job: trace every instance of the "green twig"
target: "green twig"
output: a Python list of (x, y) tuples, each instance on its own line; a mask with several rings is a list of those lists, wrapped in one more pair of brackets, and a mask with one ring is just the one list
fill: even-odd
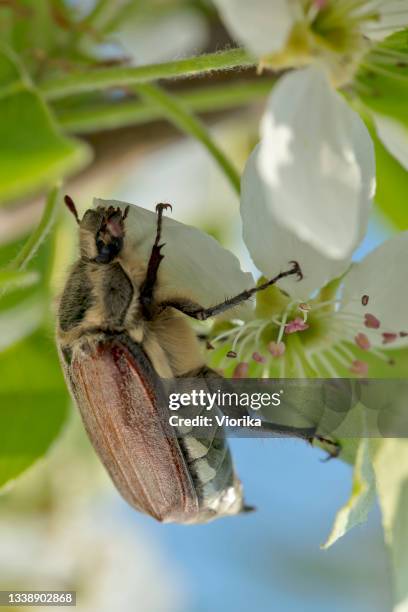
[(118, 7), (113, 15), (103, 25), (101, 29), (104, 34), (108, 34), (117, 30), (123, 23), (127, 19), (133, 18), (133, 12), (142, 12), (141, 9), (143, 9), (143, 15), (145, 12), (145, 8), (135, 4), (132, 0), (129, 1)]
[[(75, 108), (67, 105), (60, 109), (55, 108), (59, 123), (64, 130), (78, 134), (123, 127), (145, 123), (162, 118), (163, 113), (161, 108), (152, 103), (146, 104), (140, 101), (130, 100), (123, 102), (107, 102), (103, 104)], [(265, 97), (270, 91), (275, 82), (274, 78), (265, 79), (204, 87), (179, 93), (178, 98), (192, 111), (201, 113), (206, 112), (220, 111), (241, 106)]]
[(226, 51), (198, 56), (164, 63), (152, 64), (136, 67), (112, 67), (104, 69), (97, 69), (81, 73), (73, 73), (66, 76), (50, 79), (40, 84), (40, 89), (47, 99), (55, 99), (84, 92), (103, 90), (108, 88), (134, 85), (160, 79), (183, 78), (219, 70), (226, 70), (240, 67), (251, 66), (255, 64), (254, 59), (248, 55), (244, 49), (232, 49)]
[(107, 0), (98, 0), (95, 4), (93, 8), (89, 13), (80, 23), (83, 28), (85, 27), (92, 26), (100, 17), (109, 6), (111, 1)]
[(57, 206), (59, 202), (59, 193), (60, 189), (57, 185), (50, 192), (40, 221), (38, 225), (13, 261), (10, 263), (9, 268), (17, 270), (23, 270), (35, 254), (49, 231), (53, 223)]
[(217, 163), (230, 182), (235, 191), (239, 194), (240, 190), (240, 178), (238, 173), (232, 164), (214, 141), (205, 126), (198, 118), (194, 116), (181, 100), (153, 84), (140, 85), (136, 88), (139, 94), (148, 102), (152, 102), (161, 109), (163, 115), (181, 130), (191, 136), (200, 141)]
[(101, 15), (110, 4), (109, 0), (98, 0), (91, 11), (82, 20), (75, 24), (76, 27), (73, 29), (69, 45), (72, 51), (74, 51), (76, 46), (78, 45), (82, 37), (86, 34), (93, 33), (94, 38), (97, 34), (97, 30), (93, 30), (94, 23), (98, 20)]

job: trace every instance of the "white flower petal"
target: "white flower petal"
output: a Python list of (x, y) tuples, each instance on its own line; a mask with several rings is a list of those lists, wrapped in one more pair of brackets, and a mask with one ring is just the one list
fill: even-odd
[(385, 38), (394, 32), (408, 27), (408, 9), (406, 0), (383, 0), (380, 2), (377, 0), (372, 0), (364, 6), (365, 12), (373, 12), (379, 15), (376, 20), (366, 22), (362, 27), (363, 33), (373, 40), (379, 41)]
[(408, 129), (403, 124), (388, 117), (375, 114), (373, 117), (377, 131), (377, 134), (386, 148), (398, 161), (404, 168), (408, 170)]
[(279, 51), (284, 45), (293, 23), (293, 19), (290, 8), (290, 2), (286, 0), (214, 0), (224, 22), (237, 41), (245, 45), (251, 52), (260, 57)]
[[(408, 268), (406, 264), (408, 251), (408, 232), (401, 232), (385, 242), (379, 247), (370, 253), (359, 263), (354, 265), (345, 278), (342, 309), (348, 313), (353, 313), (361, 317), (362, 325), (361, 331), (367, 334), (373, 344), (378, 346), (382, 344), (382, 333), (387, 332), (391, 333), (408, 332)], [(373, 314), (380, 322), (380, 328), (376, 330), (366, 329), (363, 324), (363, 318), (366, 313)], [(408, 337), (403, 337), (388, 345), (387, 348), (396, 348), (408, 345)], [(369, 296), (369, 301), (366, 307), (361, 304), (361, 298), (364, 294)]]
[(281, 78), (271, 94), (261, 127), (262, 137), (259, 159), (260, 174), (268, 188), (268, 202), (281, 222), (300, 238), (325, 255), (338, 260), (349, 257), (360, 241), (365, 232), (375, 183), (375, 162), (372, 141), (362, 120), (330, 85), (323, 71), (316, 67), (295, 71)]
[(300, 265), (305, 278), (299, 282), (293, 277), (289, 277), (280, 282), (279, 286), (286, 290), (291, 296), (306, 300), (313, 291), (323, 286), (330, 280), (339, 276), (346, 270), (350, 263), (350, 256), (343, 259), (333, 259), (321, 253), (295, 235), (293, 231), (285, 226), (268, 201), (268, 190), (259, 175), (258, 160), (261, 145), (258, 145), (251, 155), (246, 165), (242, 180), (241, 207), (241, 215), (243, 223), (243, 234), (244, 240), (255, 264), (262, 273), (269, 278), (290, 267), (289, 261), (296, 260)]
[[(223, 248), (214, 238), (195, 228), (176, 221), (166, 213), (163, 222), (161, 242), (165, 244), (162, 251), (164, 258), (160, 266), (160, 295), (187, 297), (206, 307), (217, 304), (247, 288), (252, 287), (254, 283), (252, 275), (241, 270), (238, 259), (229, 251)], [(126, 247), (134, 253), (135, 258), (147, 264), (155, 238), (157, 221), (157, 214), (137, 206), (131, 204), (126, 222)], [(94, 199), (94, 206), (112, 206), (124, 209), (128, 204), (120, 201), (112, 200)], [(239, 315), (243, 316), (248, 307), (239, 309)], [(233, 313), (238, 317), (238, 309)]]

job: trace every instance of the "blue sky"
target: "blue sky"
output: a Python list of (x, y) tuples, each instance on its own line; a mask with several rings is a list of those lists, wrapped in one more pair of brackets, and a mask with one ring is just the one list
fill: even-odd
[(187, 612), (200, 612), (206, 610), (243, 611), (249, 608), (257, 611), (330, 612), (382, 612), (390, 608), (390, 591), (389, 574), (377, 509), (373, 512), (368, 523), (356, 529), (327, 552), (318, 547), (325, 540), (336, 512), (349, 495), (351, 484), (351, 468), (340, 461), (322, 462), (323, 453), (301, 441), (277, 439), (232, 439), (231, 444), (239, 474), (244, 484), (247, 501), (258, 509), (254, 514), (218, 520), (207, 525), (193, 526), (161, 525), (122, 506), (127, 519), (141, 526), (160, 548), (182, 578), (180, 586), (188, 603)]

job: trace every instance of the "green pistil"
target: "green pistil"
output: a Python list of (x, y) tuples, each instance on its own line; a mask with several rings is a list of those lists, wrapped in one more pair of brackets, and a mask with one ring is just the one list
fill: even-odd
[(311, 311), (307, 319), (308, 329), (297, 333), (285, 336), (284, 338), (288, 339), (292, 336), (299, 336), (300, 339), (305, 349), (309, 349), (318, 350), (323, 347), (327, 347), (327, 341), (330, 331), (330, 318), (323, 318), (319, 315), (323, 314), (319, 311), (315, 313)]
[[(255, 317), (261, 319), (269, 320), (275, 317), (280, 317), (290, 303), (290, 298), (277, 287), (273, 285), (266, 289), (257, 293), (256, 300)], [(261, 277), (257, 284), (261, 284), (267, 280), (265, 277)]]

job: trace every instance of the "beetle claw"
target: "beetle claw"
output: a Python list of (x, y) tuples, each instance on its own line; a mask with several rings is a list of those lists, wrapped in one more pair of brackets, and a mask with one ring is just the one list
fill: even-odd
[(156, 206), (156, 212), (159, 213), (164, 210), (170, 209), (172, 212), (173, 208), (172, 205), (168, 203), (158, 203)]
[(300, 266), (298, 262), (294, 260), (291, 260), (289, 263), (293, 265), (292, 273), (296, 275), (298, 280), (299, 281), (300, 281), (304, 278), (303, 273)]
[(339, 442), (335, 440), (322, 436), (316, 435), (313, 440), (319, 441), (328, 455), (320, 461), (325, 463), (331, 460), (339, 457), (341, 450), (341, 446)]

